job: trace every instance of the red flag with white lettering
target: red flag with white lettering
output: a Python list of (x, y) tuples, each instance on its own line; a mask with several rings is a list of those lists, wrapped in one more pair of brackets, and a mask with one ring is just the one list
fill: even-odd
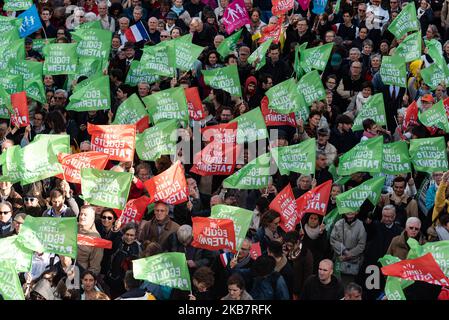
[(294, 0), (272, 0), (272, 11), (273, 15), (278, 16), (288, 12), (289, 10), (293, 9), (294, 5)]
[(397, 277), (408, 280), (428, 282), (427, 283), (443, 286), (449, 286), (449, 280), (438, 265), (431, 253), (427, 253), (427, 254), (415, 259), (403, 260), (381, 268), (383, 274), (389, 276)]
[(142, 219), (148, 206), (151, 202), (150, 198), (146, 196), (141, 196), (141, 197), (134, 199), (129, 200), (126, 204), (124, 209), (122, 210), (117, 209), (113, 209), (116, 214), (121, 219), (122, 225), (132, 222), (139, 223)]
[(97, 248), (112, 249), (112, 241), (96, 237), (88, 236), (89, 235), (78, 234), (77, 237), (77, 244), (80, 245), (95, 247)]
[(188, 194), (187, 185), (184, 173), (184, 169), (180, 161), (178, 159), (170, 168), (156, 176), (153, 177), (145, 182), (144, 184), (150, 196), (150, 202), (158, 202), (158, 201), (173, 205), (179, 204), (188, 201)]
[(136, 131), (137, 133), (141, 133), (147, 129), (148, 127), (149, 129), (149, 115), (145, 116), (138, 121), (137, 120), (136, 127)]
[(81, 184), (81, 174), (80, 172), (81, 168), (94, 168), (100, 170), (104, 169), (109, 159), (109, 156), (103, 153), (94, 151), (87, 152), (83, 152), (75, 154), (66, 154), (62, 153), (58, 154), (58, 160), (61, 164), (64, 172), (64, 174), (60, 174), (55, 177), (67, 180), (67, 182), (78, 184)]
[(297, 199), (296, 200), (298, 207), (298, 211), (300, 215), (301, 219), (305, 213), (315, 213), (320, 215), (325, 216), (332, 186), (332, 180), (328, 180), (311, 190), (307, 192)]
[(20, 127), (26, 127), (30, 124), (29, 113), (28, 105), (25, 91), (21, 91), (23, 92), (19, 92), (11, 94), (11, 103), (14, 114), (11, 115), (11, 124), (13, 127), (17, 125)]
[(101, 152), (110, 156), (110, 160), (125, 161), (133, 161), (134, 157), (135, 148), (136, 128), (136, 124), (118, 125), (95, 125), (88, 123), (88, 132), (91, 136), (91, 141), (92, 151), (96, 151)]
[(258, 43), (262, 43), (270, 39), (273, 39), (273, 43), (279, 43), (280, 38), (282, 30), (282, 25), (284, 20), (283, 16), (281, 16), (276, 24), (267, 26), (262, 29), (262, 36), (258, 41)]
[(194, 247), (214, 251), (222, 249), (227, 249), (235, 253), (236, 251), (236, 244), (234, 222), (230, 219), (218, 219), (203, 217), (192, 217), (193, 229), (193, 240), (191, 245)]
[(296, 127), (295, 115), (293, 112), (288, 114), (281, 114), (269, 108), (268, 105), (269, 102), (268, 97), (264, 96), (264, 97), (261, 101), (261, 110), (267, 127), (272, 126), (282, 126), (284, 125), (289, 126)]
[(231, 175), (234, 171), (236, 163), (236, 158), (239, 153), (240, 146), (231, 143), (227, 144), (227, 143), (212, 142), (207, 144), (205, 148), (195, 155), (193, 161), (193, 165), (190, 172), (203, 176), (218, 175)]
[(189, 115), (190, 119), (192, 119), (196, 121), (203, 119), (205, 116), (203, 105), (197, 87), (189, 87), (191, 88), (186, 88), (184, 89), (188, 107)]
[(418, 107), (416, 101), (413, 101), (406, 109), (405, 111), (403, 123), (403, 131), (405, 131), (410, 125), (414, 125), (418, 124)]
[(238, 122), (233, 122), (231, 123), (227, 123), (210, 126), (205, 127), (201, 129), (202, 139), (204, 141), (220, 143), (236, 143), (237, 139), (236, 140), (237, 132), (237, 128)]
[(261, 250), (260, 243), (258, 242), (254, 243), (253, 243), (250, 249), (250, 255), (251, 259), (255, 260), (260, 256), (262, 255)]
[(279, 225), (285, 232), (294, 231), (296, 226), (300, 220), (298, 214), (298, 209), (297, 204), (294, 197), (293, 191), (289, 183), (272, 201), (269, 206), (270, 209), (278, 212), (281, 216), (280, 224)]

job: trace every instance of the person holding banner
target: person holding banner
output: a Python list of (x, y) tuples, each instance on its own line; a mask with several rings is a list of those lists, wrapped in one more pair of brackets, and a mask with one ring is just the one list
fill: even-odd
[(255, 242), (260, 242), (261, 249), (263, 255), (267, 255), (267, 249), (270, 242), (273, 241), (282, 242), (282, 230), (279, 226), (281, 218), (279, 213), (273, 210), (269, 210), (262, 214), (259, 230), (258, 228), (255, 238)]
[[(80, 267), (84, 270), (90, 271), (95, 274), (99, 274), (101, 270), (101, 263), (103, 256), (103, 248), (99, 248), (85, 245), (78, 245), (78, 250), (77, 261)], [(95, 207), (89, 205), (85, 205), (81, 207), (79, 218), (79, 228), (78, 233), (81, 234), (97, 238), (100, 238), (100, 235), (97, 230), (95, 226)]]

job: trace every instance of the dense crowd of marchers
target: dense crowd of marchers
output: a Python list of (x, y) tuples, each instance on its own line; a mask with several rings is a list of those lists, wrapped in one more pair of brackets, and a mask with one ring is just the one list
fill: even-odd
[(449, 299), (449, 190), (448, 151), (449, 1), (253, 0), (74, 0), (22, 1), (4, 0), (0, 14), (0, 145), (0, 297), (5, 300), (219, 300), (368, 300)]

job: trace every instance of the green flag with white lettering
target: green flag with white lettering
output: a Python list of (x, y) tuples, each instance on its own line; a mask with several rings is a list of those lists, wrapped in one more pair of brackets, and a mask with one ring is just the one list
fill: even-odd
[(213, 88), (217, 89), (221, 89), (229, 93), (233, 96), (242, 96), (240, 81), (237, 66), (235, 65), (231, 65), (221, 68), (217, 68), (209, 70), (202, 70), (203, 75), (205, 84)]
[(131, 86), (137, 86), (139, 82), (145, 82), (149, 84), (152, 84), (160, 80), (160, 76), (153, 73), (149, 70), (144, 68), (144, 66), (140, 61), (134, 60), (130, 63), (130, 68), (126, 77), (125, 84), (127, 84)]
[(111, 102), (110, 91), (110, 80), (109, 76), (98, 76), (91, 81), (89, 86), (85, 86), (80, 88), (77, 86), (72, 94), (69, 99), (69, 103), (65, 110), (72, 110), (77, 112), (88, 111), (103, 110), (110, 109)]
[(102, 25), (100, 21), (101, 20), (95, 20), (93, 21), (85, 22), (78, 25), (79, 26), (75, 28), (77, 29), (103, 29)]
[(397, 56), (383, 56), (381, 67), (379, 72), (383, 83), (387, 85), (394, 85), (406, 88), (407, 72), (404, 58)]
[(12, 114), (13, 112), (11, 102), (10, 95), (4, 88), (0, 86), (0, 118), (3, 119), (10, 119), (10, 113)]
[(418, 117), (421, 123), (428, 127), (436, 127), (442, 129), (447, 133), (449, 132), (449, 124), (448, 119), (445, 108), (443, 104), (443, 100), (440, 101), (427, 110), (423, 112), (419, 112)]
[(296, 76), (295, 77), (296, 79), (300, 79), (304, 74), (305, 72), (302, 68), (300, 64), (300, 56), (303, 51), (306, 50), (306, 49), (308, 42), (304, 42), (303, 44), (295, 46), (295, 56), (293, 68)]
[(31, 0), (4, 0), (3, 10), (6, 11), (21, 11), (29, 9), (33, 4), (33, 1)]
[(352, 131), (364, 130), (362, 124), (364, 120), (369, 118), (375, 121), (377, 125), (382, 126), (386, 125), (386, 118), (384, 102), (383, 95), (382, 93), (377, 93), (377, 94), (370, 96), (367, 101), (363, 104), (361, 109), (358, 113), (354, 121)]
[(23, 85), (25, 90), (28, 97), (33, 99), (42, 103), (46, 103), (46, 99), (45, 90), (42, 80), (43, 74), (43, 64), (40, 62), (29, 60), (25, 60), (21, 61), (17, 60), (10, 60), (8, 66), (8, 72), (13, 75), (18, 75), (22, 76), (24, 81)]
[(334, 209), (326, 214), (323, 219), (323, 224), (325, 224), (326, 232), (328, 237), (330, 237), (332, 230), (335, 224), (341, 217), (341, 216), (338, 211), (338, 208), (334, 208)]
[(427, 84), (432, 90), (436, 89), (439, 84), (443, 85), (444, 87), (448, 87), (449, 83), (445, 83), (448, 76), (446, 72), (447, 68), (447, 66), (441, 65), (437, 63), (434, 63), (428, 67), (421, 70), (420, 73), (425, 84)]
[(435, 63), (440, 64), (440, 65), (445, 64), (445, 59), (444, 61), (443, 54), (442, 45), (439, 40), (434, 39), (430, 39), (432, 40), (424, 40), (426, 46), (428, 51), (428, 55), (432, 58)]
[(299, 61), (301, 67), (305, 72), (309, 72), (313, 69), (324, 71), (332, 51), (333, 44), (332, 42), (323, 45), (311, 48), (306, 49), (301, 52), (300, 59), (300, 63)]
[(302, 95), (307, 106), (311, 106), (313, 102), (321, 100), (326, 98), (326, 92), (324, 88), (319, 74), (317, 70), (313, 70), (303, 76), (299, 81), (297, 87), (298, 90)]
[(268, 105), (270, 109), (274, 110), (278, 113), (285, 114), (290, 114), (288, 113), (299, 111), (301, 107), (306, 108), (304, 100), (299, 92), (298, 92), (296, 83), (294, 79), (290, 78), (274, 86), (266, 91), (266, 95), (269, 101)]
[(445, 275), (449, 277), (449, 240), (440, 241), (432, 242), (428, 242), (422, 245), (420, 245), (414, 238), (409, 238), (407, 241), (408, 246), (410, 247), (410, 251), (408, 252), (407, 259), (414, 259), (422, 256), (428, 253), (432, 253), (432, 255), (439, 266)]
[(0, 86), (1, 86), (10, 94), (11, 94), (23, 91), (23, 86), (24, 84), (22, 75), (16, 75), (4, 74), (0, 79)]
[(4, 156), (4, 162), (2, 168), (2, 174), (0, 177), (0, 181), (7, 181), (13, 183), (13, 184), (21, 181), (22, 178), (20, 164), (21, 166), (22, 152), (20, 145), (15, 145), (10, 147), (3, 151), (2, 156)]
[(274, 148), (271, 150), (273, 158), (276, 162), (279, 169), (280, 175), (288, 175), (292, 171), (297, 173), (306, 174), (315, 174), (316, 152), (316, 142), (315, 138), (311, 138), (304, 141), (298, 144), (290, 145), (292, 146), (278, 147)]
[(258, 189), (263, 188), (268, 186), (268, 182), (270, 177), (270, 153), (268, 152), (254, 159), (244, 166), (234, 174), (226, 178), (223, 182), (223, 187), (231, 189)]
[(273, 40), (274, 39), (268, 39), (259, 46), (248, 58), (248, 63), (252, 64), (257, 61), (258, 61), (255, 69), (257, 71), (261, 68), (266, 64), (266, 53), (270, 46)]
[[(23, 19), (21, 18), (17, 18), (4, 16), (0, 16), (0, 33), (3, 34), (12, 30), (17, 30), (21, 27)], [(20, 36), (16, 37), (19, 38), (19, 37)]]
[(43, 55), (43, 48), (48, 44), (56, 43), (55, 42), (56, 38), (49, 38), (45, 39), (45, 38), (43, 39), (33, 39), (33, 50), (37, 51), (39, 54)]
[(436, 137), (434, 138), (411, 139), (410, 142), (409, 152), (413, 166), (416, 171), (426, 172), (428, 173), (440, 171), (447, 171), (448, 167), (446, 147), (444, 137)]
[(70, 135), (66, 134), (39, 134), (34, 138), (33, 142), (42, 142), (43, 140), (48, 141), (50, 148), (51, 152), (56, 156), (60, 153), (67, 153), (67, 154), (71, 153), (70, 140)]
[(74, 80), (78, 80), (79, 77), (84, 76), (89, 78), (90, 77), (101, 76), (103, 71), (103, 67), (104, 61), (101, 59), (93, 58), (79, 57), (76, 72), (75, 74), (70, 76), (69, 79), (69, 83), (70, 83)]
[(210, 218), (225, 219), (229, 219), (233, 221), (234, 225), (236, 241), (236, 250), (240, 250), (242, 244), (245, 238), (253, 218), (253, 212), (242, 208), (233, 206), (219, 204), (212, 206)]
[(354, 173), (361, 172), (380, 173), (382, 168), (381, 164), (382, 160), (383, 140), (383, 136), (379, 136), (360, 142), (350, 150), (341, 156), (340, 155), (338, 169), (337, 171), (340, 176), (350, 175)]
[(148, 115), (144, 105), (136, 93), (134, 93), (124, 101), (120, 104), (115, 115), (114, 122), (113, 120), (112, 124), (135, 124), (144, 117)]
[(45, 59), (43, 67), (43, 71), (44, 75), (76, 74), (77, 69), (78, 57), (76, 52), (77, 44), (73, 43), (50, 43), (43, 47), (43, 52)]
[(164, 121), (173, 119), (187, 122), (189, 119), (188, 107), (184, 89), (181, 87), (176, 87), (164, 90), (147, 96), (143, 98), (143, 102), (144, 102), (148, 111), (152, 123), (157, 124)]
[(140, 61), (143, 69), (147, 70), (151, 73), (155, 75), (166, 76), (173, 76), (175, 73), (175, 69), (170, 65), (169, 61), (168, 48), (169, 44), (166, 40), (156, 45), (152, 46), (145, 46), (143, 50), (143, 54)]
[(10, 261), (6, 260), (0, 260), (0, 293), (4, 300), (25, 300), (24, 294), (18, 274), (18, 272), (15, 268), (14, 264)]
[(400, 39), (402, 36), (408, 32), (420, 30), (420, 23), (417, 17), (417, 11), (413, 0), (403, 7), (399, 14), (390, 24), (387, 29), (394, 35), (396, 39)]
[(166, 253), (162, 253), (145, 258), (133, 260), (133, 274), (135, 279), (145, 280), (155, 284), (172, 288), (175, 288), (186, 291), (191, 291), (191, 284), (189, 270), (186, 259), (186, 256), (184, 252), (168, 252)]
[(83, 199), (89, 203), (95, 205), (119, 209), (123, 210), (127, 201), (133, 177), (132, 173), (124, 172), (117, 172), (105, 170), (99, 170), (91, 168), (81, 168), (81, 184)]
[[(385, 293), (388, 299), (393, 301), (398, 300), (407, 300), (403, 291), (403, 281), (406, 282), (413, 283), (413, 281), (408, 281), (400, 278), (388, 276), (387, 277), (385, 289)], [(401, 261), (398, 257), (393, 256), (389, 255), (386, 255), (378, 260), (383, 266), (385, 266)]]
[(0, 48), (0, 70), (7, 72), (9, 62), (12, 60), (25, 60), (25, 52), (24, 39), (20, 39), (11, 41), (6, 45)]
[(237, 143), (240, 144), (246, 142), (250, 143), (259, 140), (268, 138), (268, 133), (264, 119), (263, 115), (259, 107), (245, 113), (234, 119), (230, 122), (238, 122), (237, 131)]
[(168, 55), (170, 66), (184, 71), (193, 69), (194, 62), (196, 61), (205, 48), (192, 43), (192, 37), (191, 33), (186, 35), (169, 41), (168, 51)]
[(59, 218), (51, 217), (35, 217), (28, 215), (21, 227), (17, 240), (20, 244), (29, 249), (38, 252), (45, 252), (58, 254), (71, 257), (75, 259), (77, 256), (77, 243), (78, 223), (76, 217), (63, 217)]
[(366, 181), (358, 186), (338, 195), (337, 195), (336, 199), (338, 211), (341, 214), (350, 213), (359, 211), (360, 208), (365, 200), (368, 199), (375, 207), (380, 199), (381, 192), (385, 182), (385, 176), (381, 176), (379, 177), (373, 178)]
[(176, 154), (177, 131), (178, 125), (178, 120), (167, 120), (147, 129), (142, 133), (136, 135), (136, 151), (139, 157), (139, 159), (147, 161), (155, 161), (161, 157), (161, 155), (172, 155)]
[(398, 141), (393, 143), (383, 144), (382, 172), (386, 174), (395, 175), (411, 172), (411, 167), (410, 156), (409, 156), (407, 143), (404, 141)]
[(224, 58), (235, 50), (238, 42), (241, 36), (243, 29), (241, 29), (235, 33), (224, 39), (218, 47), (217, 51), (223, 59)]
[(420, 59), (421, 55), (422, 47), (422, 40), (421, 31), (410, 34), (399, 44), (394, 53), (394, 54), (404, 58), (405, 62), (410, 62), (415, 60)]
[(77, 43), (77, 47), (76, 52), (80, 58), (81, 57), (103, 59), (109, 59), (109, 56), (111, 48), (112, 36), (112, 32), (108, 30), (100, 29), (89, 28), (85, 29), (79, 29), (75, 31), (71, 32), (72, 37)]
[(31, 272), (33, 251), (26, 248), (21, 244), (17, 240), (18, 235), (14, 235), (0, 239), (0, 261), (7, 260), (14, 264), (15, 268), (17, 272)]

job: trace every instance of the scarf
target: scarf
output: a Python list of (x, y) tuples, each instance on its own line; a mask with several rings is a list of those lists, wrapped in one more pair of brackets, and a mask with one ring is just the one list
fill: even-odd
[(320, 233), (320, 229), (318, 225), (316, 228), (313, 228), (311, 227), (307, 224), (304, 225), (305, 231), (311, 240), (315, 240), (319, 237)]
[(449, 240), (449, 231), (445, 228), (441, 226), (438, 226), (435, 228), (438, 235), (439, 240)]
[(296, 243), (294, 247), (288, 254), (288, 259), (292, 261), (296, 259), (300, 254), (302, 249), (302, 243), (299, 243), (299, 245), (297, 244)]
[(357, 115), (360, 111), (362, 107), (366, 102), (369, 98), (369, 97), (367, 98), (363, 97), (363, 96), (362, 92), (359, 92), (356, 97), (355, 104), (355, 110), (354, 114)]
[(179, 18), (180, 15), (184, 10), (183, 6), (182, 6), (179, 8), (174, 5), (173, 5), (171, 9), (171, 11), (175, 12)]
[(417, 14), (417, 18), (420, 19), (423, 14), (424, 14), (426, 10), (425, 10), (420, 7), (419, 9), (418, 7)]

